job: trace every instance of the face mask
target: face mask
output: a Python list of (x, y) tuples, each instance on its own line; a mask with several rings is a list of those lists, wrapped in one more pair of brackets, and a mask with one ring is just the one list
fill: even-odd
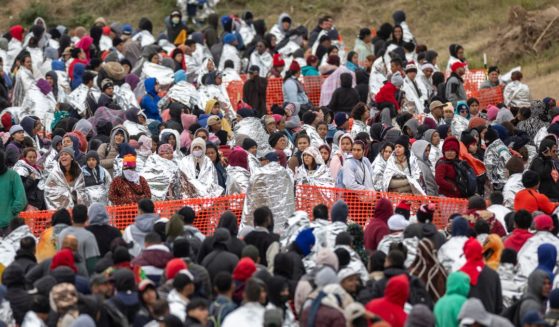
[(199, 158), (201, 157), (203, 153), (202, 150), (194, 150), (192, 153), (194, 157)]
[(172, 23), (176, 25), (179, 24), (180, 20), (180, 18), (178, 17), (173, 17), (172, 19)]

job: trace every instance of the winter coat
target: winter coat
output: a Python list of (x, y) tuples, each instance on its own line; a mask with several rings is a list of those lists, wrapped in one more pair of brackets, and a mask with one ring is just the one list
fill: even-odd
[(386, 287), (383, 298), (372, 300), (365, 306), (368, 311), (379, 316), (393, 327), (403, 327), (407, 318), (407, 315), (403, 309), (407, 299), (409, 290), (409, 283), (407, 275), (399, 275), (399, 276), (391, 278)]
[(221, 327), (255, 326), (260, 326), (263, 324), (265, 308), (261, 304), (253, 302), (249, 302), (244, 304), (240, 307), (226, 316)]
[(443, 157), (437, 162), (435, 170), (435, 178), (436, 182), (439, 187), (439, 193), (444, 196), (458, 198), (462, 197), (461, 193), (455, 182), (457, 175), (456, 169), (452, 161), (447, 160)]
[(146, 93), (142, 99), (140, 105), (144, 111), (148, 119), (156, 120), (161, 121), (160, 113), (157, 105), (160, 99), (155, 89), (155, 86), (157, 82), (156, 78), (151, 77), (144, 81)]
[(135, 204), (140, 200), (145, 198), (150, 199), (151, 197), (151, 192), (148, 184), (144, 177), (140, 176), (139, 179), (139, 184), (136, 184), (127, 180), (122, 176), (117, 176), (113, 181), (110, 186), (109, 193), (109, 199), (114, 205)]
[(541, 295), (543, 285), (546, 278), (550, 278), (548, 274), (542, 270), (539, 269), (532, 272), (528, 278), (528, 282), (526, 291), (522, 298), (524, 298), (520, 306), (519, 311), (519, 317), (524, 317), (527, 313), (531, 311), (535, 311), (542, 315), (546, 312), (546, 298)]
[(463, 305), (467, 300), (468, 295), (470, 288), (470, 281), (469, 276), (461, 272), (455, 272), (450, 274), (446, 283), (446, 293), (435, 305), (434, 312), (437, 327), (458, 327), (459, 323), (458, 316)]
[(173, 258), (172, 254), (166, 246), (161, 244), (155, 244), (157, 245), (152, 245), (146, 248), (136, 257), (131, 261), (131, 264), (134, 265), (140, 266), (149, 279), (151, 279), (154, 283), (158, 284), (161, 276), (163, 272), (168, 261), (169, 261)]
[(328, 106), (332, 111), (336, 112), (345, 112), (350, 114), (353, 108), (360, 100), (359, 94), (356, 90), (352, 88), (352, 82), (353, 80), (351, 74), (340, 74), (340, 80), (341, 86), (334, 91), (331, 98), (330, 102)]
[(179, 293), (176, 289), (173, 289), (167, 297), (167, 301), (169, 304), (169, 313), (177, 317), (184, 323), (186, 316), (186, 308), (188, 304), (188, 299), (184, 299)]
[(213, 282), (214, 278), (219, 272), (224, 271), (232, 274), (239, 260), (239, 258), (234, 254), (225, 249), (221, 248), (217, 248), (205, 256), (201, 263), (207, 270)]
[(522, 209), (526, 210), (531, 213), (536, 211), (540, 211), (550, 215), (553, 213), (556, 207), (556, 204), (550, 201), (548, 197), (532, 189), (524, 189), (515, 194), (514, 206), (514, 210), (517, 211)]
[(0, 196), (0, 227), (3, 228), (7, 227), (13, 218), (17, 216), (20, 212), (24, 210), (27, 204), (27, 200), (25, 190), (20, 176), (12, 169), (8, 169), (2, 174), (0, 174), (0, 189), (3, 190), (3, 196)]
[(267, 79), (264, 77), (256, 77), (248, 80), (244, 83), (243, 88), (243, 101), (250, 105), (260, 116), (265, 115), (267, 112), (266, 102), (267, 84)]
[(130, 254), (135, 257), (139, 255), (141, 251), (144, 247), (144, 241), (145, 235), (153, 231), (154, 222), (159, 219), (158, 215), (151, 213), (144, 213), (146, 214), (141, 214), (136, 217), (134, 223), (126, 228), (123, 234), (123, 238), (127, 243), (131, 243), (134, 245), (129, 250)]
[(452, 102), (453, 106), (456, 106), (457, 101), (467, 101), (467, 95), (465, 91), (463, 79), (457, 73), (452, 73), (448, 79), (446, 83), (445, 96), (447, 101)]
[(302, 105), (309, 103), (309, 100), (305, 92), (302, 84), (294, 77), (290, 77), (284, 81), (283, 86), (284, 102), (294, 103), (298, 108)]
[(386, 82), (380, 89), (376, 95), (375, 98), (375, 102), (378, 104), (385, 102), (391, 103), (398, 112), (400, 110), (400, 106), (399, 102), (396, 97), (396, 92), (397, 94), (398, 90), (391, 82)]
[(114, 176), (114, 159), (119, 155), (118, 146), (115, 142), (115, 136), (118, 131), (122, 131), (124, 134), (124, 138), (123, 143), (128, 143), (129, 139), (129, 135), (125, 128), (119, 125), (114, 127), (111, 131), (110, 136), (110, 144), (105, 143), (101, 144), (97, 150), (100, 160), (100, 165), (104, 168), (109, 172), (111, 176)]
[(18, 325), (22, 324), (26, 312), (30, 310), (33, 303), (32, 295), (28, 294), (25, 288), (23, 276), (23, 271), (19, 265), (11, 265), (6, 268), (2, 276), (2, 283), (7, 289), (4, 299), (8, 301), (12, 310), (14, 319)]
[(505, 248), (509, 248), (514, 250), (518, 253), (526, 242), (534, 235), (528, 230), (524, 229), (515, 228), (509, 236), (504, 240), (504, 244)]
[(503, 303), (500, 279), (498, 273), (485, 264), (479, 276), (477, 285), (471, 285), (470, 288), (469, 297), (475, 297), (481, 300), (486, 310), (491, 313), (496, 314), (500, 314), (503, 309)]
[(498, 185), (502, 187), (506, 183), (505, 172), (505, 166), (508, 161), (511, 157), (510, 152), (502, 140), (496, 139), (487, 147), (484, 156), (484, 163), (487, 170), (487, 175), (490, 182), (494, 185)]
[(365, 248), (370, 251), (376, 251), (378, 245), (383, 238), (390, 233), (387, 223), (388, 219), (392, 216), (393, 212), (392, 204), (389, 200), (385, 199), (379, 199), (376, 205), (374, 214), (374, 218), (370, 220), (364, 231), (364, 238)]

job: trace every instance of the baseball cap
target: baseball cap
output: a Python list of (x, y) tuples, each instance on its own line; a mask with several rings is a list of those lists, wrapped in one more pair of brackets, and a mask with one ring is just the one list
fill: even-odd
[(248, 71), (248, 73), (259, 73), (260, 69), (259, 66), (255, 65), (254, 65), (250, 66), (250, 67)]

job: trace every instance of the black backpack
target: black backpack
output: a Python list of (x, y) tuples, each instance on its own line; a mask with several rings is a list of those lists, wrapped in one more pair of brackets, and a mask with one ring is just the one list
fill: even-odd
[(521, 326), (521, 324), (520, 309), (523, 302), (523, 301), (527, 299), (527, 297), (523, 298), (521, 298), (516, 300), (513, 304), (504, 310), (501, 314), (501, 316), (505, 318), (511, 322), (514, 326)]
[(477, 188), (477, 178), (474, 171), (471, 166), (469, 166), (467, 162), (462, 160), (454, 160), (453, 163), (457, 174), (456, 179), (456, 184), (462, 196), (468, 198), (476, 194)]

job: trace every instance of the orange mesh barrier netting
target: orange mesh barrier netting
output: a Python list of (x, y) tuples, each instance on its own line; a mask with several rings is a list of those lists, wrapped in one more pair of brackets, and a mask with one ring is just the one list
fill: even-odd
[(307, 95), (309, 100), (314, 106), (318, 106), (320, 102), (321, 87), (324, 79), (319, 76), (304, 76), (303, 81), (304, 89)]
[[(160, 202), (155, 202), (155, 211), (162, 217), (169, 218), (184, 206), (190, 206), (196, 211), (197, 217), (194, 225), (204, 234), (212, 234), (218, 223), (220, 216), (224, 211), (229, 210), (233, 212), (240, 220), (244, 199), (244, 194), (212, 198), (205, 198), (180, 200)], [(110, 223), (121, 230), (123, 230), (129, 225), (133, 223), (137, 213), (137, 205), (125, 205), (123, 206), (108, 206), (107, 208), (110, 218)], [(42, 231), (50, 226), (51, 218), (53, 211), (29, 211), (20, 213), (20, 217), (25, 219), (28, 224), (35, 235), (40, 235)]]
[[(411, 202), (412, 216), (416, 212), (420, 205), (429, 202), (435, 204), (437, 209), (434, 218), (434, 222), (440, 229), (446, 225), (446, 220), (452, 213), (462, 213), (466, 211), (468, 201), (464, 199), (459, 199), (439, 197), (417, 196), (409, 194), (389, 193), (369, 191), (352, 191), (344, 189), (312, 186), (308, 185), (298, 185), (296, 191), (296, 209), (307, 212), (312, 218), (312, 208), (318, 204), (325, 204), (330, 208), (335, 201), (342, 199), (349, 205), (349, 218), (360, 225), (365, 226), (369, 219), (373, 218), (374, 207), (377, 200), (383, 197), (390, 199), (395, 207), (402, 199)], [(162, 217), (169, 218), (181, 208), (187, 205), (192, 207), (196, 212), (196, 220), (195, 225), (204, 234), (211, 235), (217, 226), (220, 216), (224, 211), (229, 210), (235, 214), (240, 222), (244, 198), (244, 194), (213, 198), (188, 199), (162, 202), (155, 202), (156, 212)], [(112, 225), (122, 230), (132, 223), (137, 215), (137, 205), (126, 205), (124, 206), (111, 206), (107, 207)], [(26, 221), (35, 235), (40, 235), (42, 231), (50, 226), (52, 211), (28, 211), (20, 214)]]
[(464, 87), (468, 98), (473, 97), (477, 97), (479, 88), (482, 82), (486, 80), (485, 70), (481, 69), (477, 69), (473, 70), (469, 70), (463, 77), (464, 83)]
[(237, 109), (237, 105), (243, 98), (243, 90), (244, 82), (242, 81), (232, 81), (228, 84), (227, 88), (227, 92), (231, 103), (235, 111)]
[(282, 85), (283, 87), (283, 82), (282, 78), (273, 77), (268, 79), (266, 94), (266, 105), (269, 113), (271, 113), (271, 106), (276, 104), (281, 106), (284, 102), (283, 97), (283, 92)]
[(501, 86), (494, 87), (480, 90), (479, 89), (477, 98), (480, 103), (480, 109), (484, 109), (491, 105), (495, 105), (504, 102), (503, 91), (503, 87)]
[(413, 216), (422, 203), (432, 203), (436, 205), (436, 211), (434, 217), (434, 223), (440, 228), (446, 227), (446, 220), (452, 213), (462, 213), (466, 211), (468, 201), (464, 199), (447, 198), (441, 197), (419, 196), (408, 194), (391, 193), (368, 191), (354, 191), (336, 188), (319, 187), (306, 185), (298, 185), (296, 195), (296, 209), (305, 211), (312, 217), (312, 208), (316, 205), (322, 203), (331, 208), (332, 204), (337, 200), (342, 199), (348, 204), (349, 210), (349, 218), (363, 226), (367, 224), (368, 220), (373, 217), (374, 207), (377, 200), (383, 197), (389, 199), (396, 207), (401, 200), (408, 200), (411, 204), (411, 212)]

